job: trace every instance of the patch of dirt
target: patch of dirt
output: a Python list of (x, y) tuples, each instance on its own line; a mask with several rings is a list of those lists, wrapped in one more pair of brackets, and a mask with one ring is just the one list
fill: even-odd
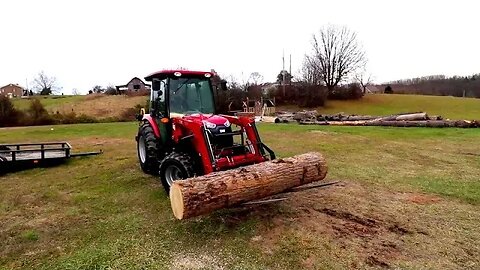
[(336, 133), (333, 132), (327, 132), (319, 130), (312, 130), (308, 132), (321, 135), (331, 135)]
[[(401, 209), (410, 202), (407, 198), (417, 198), (416, 202), (432, 203), (438, 200), (435, 196), (410, 193), (408, 197), (394, 192), (371, 190), (357, 183), (345, 181), (341, 184), (321, 189), (313, 189), (293, 194), (280, 207), (287, 208), (286, 212), (272, 216), (268, 215), (268, 225), (264, 226), (261, 236), (256, 236), (250, 241), (255, 245), (259, 245), (265, 254), (271, 254), (275, 253), (275, 247), (286, 234), (292, 234), (300, 237), (306, 243), (315, 243), (320, 239), (339, 248), (339, 254), (334, 256), (348, 257), (353, 254), (360, 262), (354, 259), (346, 264), (350, 268), (361, 268), (370, 267), (391, 268), (395, 261), (405, 260), (410, 248), (407, 243), (406, 237), (424, 237), (430, 234), (421, 227), (413, 223), (408, 219), (408, 215), (399, 214), (396, 209)], [(302, 261), (305, 268), (315, 268), (315, 256), (311, 255)], [(326, 243), (319, 242), (320, 249)], [(311, 245), (316, 245), (310, 244), (304, 249), (312, 249)]]
[(179, 254), (173, 258), (170, 269), (175, 270), (180, 270), (187, 269), (191, 270), (200, 269), (214, 269), (216, 270), (225, 269), (219, 259), (214, 257), (210, 255), (198, 253), (199, 254)]
[(323, 213), (333, 217), (342, 219), (354, 222), (367, 227), (375, 227), (377, 222), (376, 220), (368, 218), (364, 218), (353, 214), (348, 212), (338, 211), (331, 209), (327, 208), (323, 208), (319, 210), (315, 209), (316, 210)]
[(421, 204), (432, 204), (440, 202), (441, 199), (438, 197), (433, 195), (416, 193), (409, 193), (407, 194), (406, 195), (405, 200), (412, 203)]
[(130, 140), (122, 138), (116, 138), (94, 137), (85, 137), (87, 138), (82, 138), (70, 139), (68, 142), (73, 146), (71, 147), (75, 150), (79, 147), (89, 146), (93, 147), (98, 148), (102, 146), (123, 145), (125, 145), (125, 143), (133, 143), (134, 139)]
[(379, 259), (375, 256), (371, 255), (373, 256), (368, 256), (366, 260), (366, 263), (371, 266), (378, 266), (384, 268), (390, 268), (390, 265), (387, 263)]
[(401, 235), (410, 234), (414, 233), (413, 232), (405, 228), (398, 225), (399, 224), (395, 224), (389, 227), (388, 226), (388, 230), (392, 232)]
[(23, 129), (32, 128), (29, 126), (22, 126), (20, 127), (1, 127), (0, 130), (6, 131), (7, 130), (16, 130)]

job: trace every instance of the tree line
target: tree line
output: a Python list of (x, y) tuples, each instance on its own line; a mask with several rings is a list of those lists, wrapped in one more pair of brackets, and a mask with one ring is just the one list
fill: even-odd
[(480, 73), (467, 76), (456, 76), (448, 77), (444, 75), (435, 75), (419, 77), (415, 78), (398, 80), (383, 84), (379, 87), (385, 87), (390, 86), (393, 93), (407, 94), (437, 95), (442, 96), (471, 97), (480, 98)]

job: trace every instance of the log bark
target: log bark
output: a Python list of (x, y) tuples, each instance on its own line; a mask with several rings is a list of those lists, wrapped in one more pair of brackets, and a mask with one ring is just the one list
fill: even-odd
[(424, 112), (417, 112), (415, 113), (405, 113), (397, 114), (386, 116), (380, 117), (373, 120), (380, 121), (405, 121), (420, 120), (424, 120), (428, 119), (428, 115)]
[(449, 120), (433, 120), (411, 121), (395, 121), (375, 120), (373, 121), (324, 121), (310, 122), (304, 121), (299, 124), (306, 125), (321, 125), (344, 126), (368, 126), (403, 127), (430, 127), (439, 128), (446, 127), (469, 128), (480, 128), (480, 121), (473, 121), (459, 120), (455, 121)]
[(428, 119), (427, 113), (423, 112), (421, 113), (420, 113), (401, 115), (397, 116), (395, 120), (398, 121), (417, 121), (424, 120)]
[(274, 121), (276, 123), (296, 123), (297, 121), (291, 117), (276, 117)]
[(288, 158), (269, 161), (240, 168), (174, 182), (170, 191), (170, 196), (171, 204), (174, 215), (177, 219), (184, 219), (209, 213), (216, 210), (240, 204), (246, 202), (271, 196), (298, 186), (324, 179), (327, 173), (327, 168), (325, 160), (321, 154), (317, 153), (308, 153)]
[(379, 116), (361, 115), (349, 115), (351, 116), (347, 116), (346, 119), (342, 120), (343, 121), (361, 121), (374, 120), (380, 118)]

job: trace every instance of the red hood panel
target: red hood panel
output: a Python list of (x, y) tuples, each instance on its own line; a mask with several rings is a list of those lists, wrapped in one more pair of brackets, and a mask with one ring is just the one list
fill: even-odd
[(207, 121), (216, 125), (221, 125), (225, 124), (226, 121), (227, 123), (227, 119), (223, 117), (218, 115), (205, 114), (197, 113), (199, 114), (194, 114), (188, 115), (183, 117), (184, 119), (197, 122), (197, 121), (200, 122)]

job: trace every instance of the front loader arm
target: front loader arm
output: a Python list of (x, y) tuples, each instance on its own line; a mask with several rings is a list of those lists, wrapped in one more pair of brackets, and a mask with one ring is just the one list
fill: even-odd
[(276, 159), (274, 152), (267, 146), (262, 142), (260, 136), (256, 127), (255, 120), (251, 118), (247, 117), (238, 117), (226, 115), (220, 115), (225, 118), (232, 124), (237, 125), (243, 128), (248, 138), (253, 145), (256, 153), (260, 153), (264, 157), (266, 156), (265, 149), (269, 155), (271, 160)]

